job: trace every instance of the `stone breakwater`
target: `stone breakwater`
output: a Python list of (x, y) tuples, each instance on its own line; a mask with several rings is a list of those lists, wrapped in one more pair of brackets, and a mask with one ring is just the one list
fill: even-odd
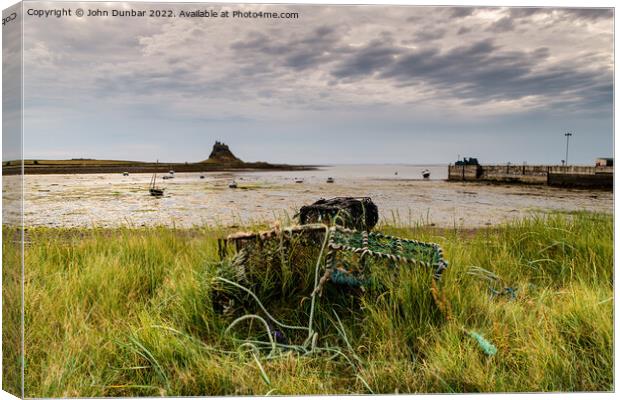
[(449, 165), (448, 180), (453, 181), (479, 181), (509, 183), (536, 184), (563, 187), (613, 189), (613, 167), (575, 166), (529, 165), (515, 165), (507, 164), (505, 165)]

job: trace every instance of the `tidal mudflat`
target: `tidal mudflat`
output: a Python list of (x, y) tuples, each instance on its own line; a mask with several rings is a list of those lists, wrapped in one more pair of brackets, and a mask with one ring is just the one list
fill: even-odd
[[(154, 226), (159, 225), (186, 227), (201, 225), (238, 225), (291, 217), (302, 205), (311, 203), (322, 197), (349, 196), (370, 196), (379, 207), (380, 217), (384, 222), (409, 226), (416, 224), (452, 227), (472, 228), (503, 223), (538, 213), (586, 211), (611, 213), (613, 209), (613, 193), (608, 191), (591, 191), (551, 188), (543, 186), (501, 185), (448, 182), (444, 180), (448, 168), (444, 166), (433, 166), (431, 180), (421, 180), (421, 166), (385, 165), (377, 166), (360, 165), (325, 167), (312, 171), (284, 171), (219, 173), (176, 173), (174, 179), (161, 180), (162, 174), (158, 179), (159, 185), (165, 188), (165, 197), (159, 198), (150, 197), (147, 189), (152, 174), (132, 174), (126, 177), (119, 174), (67, 175), (27, 175), (24, 180), (25, 226), (80, 227)], [(16, 200), (5, 190), (5, 215), (12, 212), (11, 202)], [(4, 178), (5, 187), (20, 177), (9, 176)], [(230, 189), (227, 184), (234, 179), (238, 185), (238, 189)], [(327, 177), (334, 177), (335, 183), (326, 183)]]

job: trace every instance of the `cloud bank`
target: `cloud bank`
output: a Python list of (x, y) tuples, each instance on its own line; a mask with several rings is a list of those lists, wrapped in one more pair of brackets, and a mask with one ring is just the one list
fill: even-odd
[[(363, 162), (450, 162), (459, 154), (478, 156), (485, 161), (560, 162), (564, 131), (575, 131), (574, 141), (581, 142), (580, 153), (571, 158), (590, 164), (592, 157), (611, 154), (613, 81), (613, 10), (603, 9), (257, 5), (237, 6), (171, 5), (173, 11), (203, 9), (299, 12), (299, 19), (111, 18), (82, 18), (26, 19), (24, 43), (27, 157), (82, 157), (187, 160), (202, 160), (216, 138), (230, 143), (244, 159), (310, 163)], [(146, 8), (141, 3), (84, 3), (83, 8)], [(27, 3), (32, 8), (51, 7), (46, 3)]]

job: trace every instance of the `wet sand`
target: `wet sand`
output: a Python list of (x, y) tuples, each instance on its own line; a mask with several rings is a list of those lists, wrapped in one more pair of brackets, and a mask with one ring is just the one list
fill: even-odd
[[(132, 174), (128, 176), (116, 174), (66, 175), (31, 175), (25, 177), (24, 188), (25, 225), (57, 227), (102, 227), (160, 225), (187, 227), (199, 225), (238, 225), (293, 216), (302, 205), (309, 204), (322, 197), (349, 196), (369, 196), (378, 205), (381, 219), (386, 222), (407, 225), (419, 224), (452, 227), (473, 228), (497, 224), (539, 213), (555, 211), (580, 211), (613, 212), (613, 193), (608, 191), (591, 191), (551, 188), (545, 186), (497, 185), (416, 179), (420, 167), (375, 167), (370, 173), (366, 167), (329, 168), (319, 171), (275, 172), (206, 173), (204, 179), (200, 179), (200, 173), (177, 173), (174, 179), (159, 181), (158, 185), (165, 188), (165, 197), (159, 198), (151, 197), (147, 191), (151, 174)], [(4, 205), (3, 215), (5, 222), (16, 215), (17, 197), (8, 190), (18, 177), (4, 177), (3, 197)], [(230, 190), (227, 183), (234, 178), (240, 188)], [(443, 169), (432, 168), (434, 177), (441, 177)], [(336, 183), (326, 183), (326, 176), (334, 176)], [(303, 178), (304, 183), (295, 183), (295, 178)], [(394, 176), (393, 169), (400, 169), (400, 174)]]

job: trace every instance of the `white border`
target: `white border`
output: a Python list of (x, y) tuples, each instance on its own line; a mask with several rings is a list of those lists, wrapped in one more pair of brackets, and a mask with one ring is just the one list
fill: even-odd
[[(269, 1), (253, 0), (245, 3), (265, 4), (324, 4), (361, 5), (365, 4), (374, 5), (422, 5), (445, 6), (509, 6), (516, 7), (533, 6), (540, 7), (544, 6), (551, 7), (615, 7), (615, 2), (598, 0), (582, 1), (569, 0), (561, 1), (471, 1), (464, 1), (454, 0), (450, 1), (380, 0), (371, 1), (353, 0), (339, 0), (333, 1), (325, 0), (303, 1), (298, 0), (282, 1)], [(613, 393), (545, 393), (541, 394), (467, 394), (455, 395), (463, 399), (475, 399), (480, 398), (493, 399), (497, 398), (506, 399), (524, 399), (537, 398), (571, 400), (576, 399), (607, 399), (615, 397)], [(615, 312), (618, 302), (614, 296), (614, 384), (618, 373), (618, 343), (615, 339), (619, 321), (615, 318)], [(205, 2), (172, 0), (162, 1), (135, 0), (130, 2), (161, 3), (244, 3), (239, 1), (229, 0), (211, 1)], [(619, 200), (615, 196), (614, 201), (614, 270), (620, 258), (617, 249), (615, 214)], [(616, 70), (614, 72), (614, 155), (619, 146), (615, 139), (616, 135), (615, 124), (615, 117), (617, 110), (617, 91), (615, 90)], [(405, 397), (412, 399), (430, 399), (442, 396), (449, 396), (442, 394), (432, 395), (401, 395), (397, 398)], [(6, 0), (0, 0), (1, 9), (5, 9), (18, 1)], [(297, 396), (285, 398), (301, 398), (311, 400), (326, 398), (324, 396)], [(394, 395), (373, 395), (371, 399), (395, 399)], [(17, 398), (0, 390), (0, 400)], [(614, 183), (616, 188), (619, 182), (618, 175), (614, 173)], [(614, 38), (617, 37), (618, 27), (614, 25)], [(614, 48), (614, 67), (616, 62), (615, 47)], [(346, 397), (336, 395), (328, 397), (335, 398)], [(230, 399), (234, 396), (227, 396), (222, 399)], [(167, 397), (170, 399), (185, 399), (183, 398)], [(0, 173), (0, 186), (3, 181)], [(2, 200), (0, 196), (0, 209), (2, 205)], [(615, 293), (615, 278), (614, 274), (614, 295)], [(2, 360), (0, 356), (0, 368), (2, 365)], [(94, 3), (99, 1), (84, 1)], [(0, 108), (0, 118), (2, 113)], [(0, 383), (2, 378), (0, 373)]]

